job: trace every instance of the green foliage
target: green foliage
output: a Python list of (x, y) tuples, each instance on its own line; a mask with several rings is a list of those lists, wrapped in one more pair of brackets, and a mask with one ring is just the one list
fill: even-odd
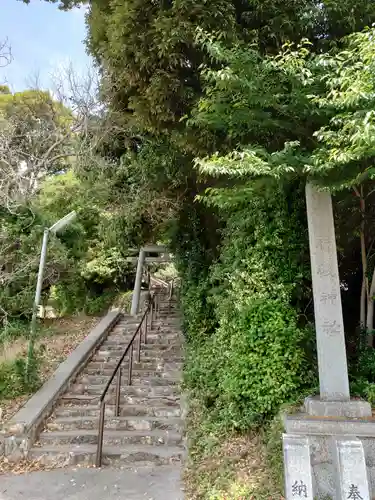
[(10, 93), (10, 88), (6, 85), (0, 85), (0, 94), (10, 94), (11, 92)]
[[(197, 28), (217, 37), (227, 45), (234, 41), (243, 42), (248, 46), (252, 43), (261, 54), (277, 52), (286, 41), (298, 42), (305, 37), (311, 39), (315, 47), (322, 47), (355, 30), (362, 29), (375, 20), (375, 7), (364, 0), (353, 9), (349, 2), (330, 1), (317, 3), (312, 0), (263, 1), (213, 0), (209, 2), (202, 0), (159, 1), (151, 3), (145, 0), (133, 0), (125, 2), (110, 0), (92, 0), (88, 19), (89, 28), (88, 45), (89, 51), (103, 67), (110, 70), (105, 72), (107, 77), (105, 85), (111, 104), (122, 112), (124, 121), (127, 126), (136, 124), (143, 131), (147, 130), (157, 134), (168, 129), (179, 127), (179, 121), (194, 105), (202, 91), (199, 69), (202, 63), (209, 63), (210, 58), (205, 48), (195, 41)], [(209, 65), (217, 70), (217, 65)], [(190, 140), (198, 140), (190, 135)]]
[(15, 363), (4, 363), (0, 365), (0, 399), (9, 399), (14, 398), (24, 393), (23, 384), (23, 377), (19, 378), (16, 369)]
[[(63, 10), (68, 10), (78, 6), (78, 7), (82, 5), (87, 4), (88, 0), (44, 0), (50, 3), (58, 3), (60, 9)], [(29, 4), (33, 1), (31, 0), (18, 0), (16, 1), (21, 1), (24, 3)]]
[[(204, 93), (194, 109), (188, 123), (201, 129), (209, 128), (217, 132), (218, 142), (224, 140), (224, 146), (227, 151), (235, 148), (255, 146), (254, 160), (257, 152), (261, 153), (262, 148), (268, 148), (271, 153), (283, 146), (285, 141), (301, 140), (304, 144), (308, 143), (311, 129), (316, 119), (309, 111), (309, 101), (294, 63), (304, 60), (309, 53), (304, 42), (297, 46), (292, 58), (287, 43), (281, 55), (262, 56), (257, 50), (256, 46), (235, 45), (227, 49), (224, 44), (206, 33), (198, 32), (197, 43), (203, 45), (211, 57), (211, 64), (203, 67), (201, 75), (204, 85)], [(240, 167), (241, 160), (249, 162), (252, 158), (246, 158), (250, 153), (245, 152), (241, 155), (231, 158)], [(217, 149), (223, 151), (222, 143)], [(304, 78), (309, 79), (306, 73)]]
[(17, 318), (14, 318), (9, 321), (4, 321), (2, 328), (0, 330), (0, 346), (4, 342), (13, 340), (20, 337), (25, 337), (25, 338), (29, 335), (30, 327), (30, 323), (24, 320), (21, 320)]
[(277, 56), (261, 57), (255, 49), (247, 49), (240, 46), (228, 49), (211, 38), (203, 35), (199, 38), (215, 60), (227, 65), (218, 69), (205, 69), (202, 75), (205, 81), (205, 95), (201, 98), (190, 119), (192, 125), (222, 130), (227, 137), (229, 152), (225, 154), (219, 153), (197, 160), (196, 164), (203, 174), (217, 176), (249, 177), (270, 176), (278, 178), (293, 175), (308, 175), (337, 189), (344, 189), (363, 182), (374, 177), (372, 162), (374, 155), (373, 133), (374, 123), (373, 109), (374, 105), (374, 28), (347, 37), (343, 50), (314, 55), (314, 47), (305, 42), (298, 46), (286, 44)]
[(233, 426), (245, 429), (251, 424), (260, 422), (264, 417), (274, 414), (281, 404), (298, 396), (306, 380), (303, 376), (305, 365), (305, 356), (301, 347), (304, 332), (298, 328), (296, 315), (292, 308), (274, 299), (252, 299), (250, 306), (245, 303), (249, 300), (237, 298), (240, 312), (231, 317), (228, 313), (221, 319), (220, 326), (215, 341), (215, 353), (224, 350), (223, 363), (219, 371), (219, 389), (222, 401), (221, 413)]
[[(240, 500), (245, 499), (264, 500), (282, 498), (284, 489), (284, 469), (282, 449), (282, 435), (284, 431), (283, 416), (282, 412), (260, 429), (241, 434), (236, 432), (223, 432), (223, 429), (218, 429), (202, 408), (199, 401), (193, 399), (189, 400), (188, 428), (190, 460), (185, 471), (185, 484), (188, 498), (211, 499), (221, 500), (226, 499)], [(296, 409), (289, 406), (283, 408), (283, 413), (294, 413)]]
[(350, 389), (352, 395), (362, 397), (369, 401), (372, 405), (375, 404), (375, 350), (368, 345), (367, 338), (368, 332), (365, 330), (361, 330), (359, 337), (359, 341), (354, 354), (349, 361), (349, 371)]
[(108, 289), (103, 288), (102, 286), (96, 287), (91, 283), (85, 280), (80, 276), (75, 276), (70, 279), (59, 282), (52, 288), (50, 298), (55, 308), (59, 311), (61, 315), (75, 314), (80, 312), (84, 312), (89, 315), (99, 315), (106, 312), (117, 296), (119, 289), (112, 282), (112, 287)]
[(374, 177), (375, 172), (372, 166), (372, 161), (375, 155), (374, 130), (374, 62), (375, 48), (374, 37), (375, 29), (351, 35), (346, 41), (345, 48), (336, 54), (320, 56), (314, 61), (316, 65), (325, 68), (320, 77), (325, 85), (324, 93), (313, 96), (313, 100), (323, 112), (330, 115), (329, 123), (315, 132), (319, 145), (313, 155), (310, 170), (313, 175), (323, 176), (340, 188), (346, 188)]
[(69, 120), (71, 116), (71, 112), (60, 103), (54, 100), (49, 92), (35, 89), (26, 90), (12, 94), (6, 86), (3, 86), (0, 95), (0, 113), (3, 118), (9, 119), (13, 117), (23, 118), (25, 127), (29, 130), (33, 125), (36, 126), (39, 119), (44, 124), (50, 123), (51, 124), (56, 123), (69, 125)]
[[(0, 194), (0, 326), (16, 316), (30, 317), (39, 263), (42, 237), (44, 228), (49, 226), (54, 214), (49, 214), (34, 203), (38, 191), (42, 188), (44, 179), (67, 167), (66, 146), (71, 147), (73, 140), (70, 133), (71, 112), (51, 97), (50, 93), (37, 90), (30, 90), (16, 93), (2, 92), (0, 98), (0, 181), (2, 188)], [(48, 287), (66, 273), (72, 262), (68, 250), (60, 239), (51, 235), (48, 247), (49, 252), (43, 286), (43, 296), (48, 295)]]
[[(157, 132), (178, 123), (179, 118), (184, 114), (193, 101), (200, 87), (197, 69), (202, 60), (202, 53), (194, 47), (194, 36), (196, 25), (211, 30), (222, 28), (229, 35), (236, 30), (234, 5), (228, 0), (212, 0), (208, 6), (207, 2), (186, 0), (175, 2), (152, 3), (139, 0), (133, 0), (126, 3), (107, 1), (94, 1), (89, 16), (90, 29), (88, 43), (89, 51), (100, 61), (105, 61), (111, 68), (109, 88), (112, 102), (120, 106), (124, 104), (143, 129)], [(247, 8), (239, 7), (239, 15)]]
[(83, 280), (79, 279), (79, 276), (75, 275), (69, 279), (62, 282), (58, 283), (52, 287), (50, 297), (52, 302), (61, 315), (73, 314), (83, 310), (85, 305), (87, 289)]
[(97, 315), (106, 312), (115, 299), (117, 294), (116, 290), (109, 290), (101, 292), (101, 295), (92, 297), (88, 296), (86, 299), (84, 310), (88, 315)]
[(63, 174), (51, 176), (44, 182), (28, 207), (19, 207), (15, 214), (4, 210), (0, 213), (2, 233), (0, 237), (1, 249), (0, 264), (6, 272), (4, 276), (5, 284), (0, 290), (0, 315), (4, 320), (19, 316), (30, 317), (34, 297), (43, 229), (47, 227), (72, 210), (77, 210), (77, 219), (64, 233), (56, 236), (50, 234), (43, 288), (44, 300), (48, 299), (51, 287), (55, 286), (53, 297), (56, 307), (62, 314), (86, 310), (92, 314), (103, 311), (118, 290), (131, 286), (133, 270), (126, 261), (128, 243), (124, 240), (121, 250), (118, 245), (122, 237), (122, 227), (118, 222), (119, 217), (113, 217), (109, 209), (109, 189), (104, 183), (94, 184), (80, 178), (70, 170)]
[[(182, 300), (188, 335), (187, 363), (185, 380), (188, 386), (211, 411), (215, 419), (227, 427), (245, 429), (276, 413), (281, 405), (298, 397), (301, 392), (311, 388), (315, 381), (312, 359), (308, 359), (304, 348), (310, 340), (312, 332), (302, 323), (297, 313), (305, 308), (310, 289), (306, 288), (305, 281), (309, 277), (306, 235), (306, 225), (303, 221), (304, 205), (299, 198), (300, 189), (297, 184), (290, 192), (281, 187), (267, 188), (260, 197), (254, 190), (227, 214), (220, 256), (217, 262), (211, 266), (209, 275), (205, 282), (195, 267), (199, 280), (195, 279), (195, 273), (181, 269), (183, 279)], [(211, 305), (205, 323), (205, 302)], [(192, 261), (189, 253), (185, 258), (190, 268)]]
[[(2, 267), (2, 279), (3, 285), (0, 290), (0, 302), (1, 308), (0, 317), (28, 316), (31, 312), (38, 268), (43, 230), (43, 218), (26, 207), (20, 209), (15, 213), (11, 213), (6, 210), (0, 210), (1, 235), (0, 240), (0, 263)], [(46, 267), (46, 288), (56, 277), (57, 273), (62, 273), (68, 264), (68, 257), (62, 243), (56, 238), (51, 238), (49, 246), (50, 255)]]
[(38, 374), (38, 361), (35, 357), (31, 360), (31, 364), (29, 367), (29, 373), (27, 377), (26, 372), (26, 360), (23, 358), (19, 358), (11, 362), (4, 362), (0, 364), (0, 399), (12, 399), (24, 394), (35, 392), (40, 387), (40, 380)]

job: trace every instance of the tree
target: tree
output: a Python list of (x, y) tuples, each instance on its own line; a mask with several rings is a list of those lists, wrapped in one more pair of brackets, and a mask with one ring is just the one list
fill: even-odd
[[(238, 47), (228, 51), (213, 42), (206, 43), (213, 54), (227, 65), (225, 70), (205, 70), (203, 75), (206, 82), (205, 93), (192, 115), (191, 121), (198, 127), (222, 128), (237, 147), (226, 154), (216, 154), (197, 161), (202, 174), (228, 176), (241, 180), (241, 186), (229, 192), (212, 190), (211, 195), (239, 197), (241, 192), (247, 192), (242, 182), (246, 179), (251, 187), (256, 179), (276, 179), (308, 176), (337, 192), (350, 189), (355, 196), (340, 195), (338, 234), (344, 228), (344, 239), (340, 240), (343, 256), (353, 251), (353, 239), (359, 236), (362, 273), (360, 324), (370, 332), (373, 328), (375, 283), (373, 253), (373, 224), (374, 216), (372, 208), (374, 167), (374, 112), (373, 62), (375, 50), (373, 29), (351, 35), (345, 40), (342, 50), (315, 55), (308, 44), (297, 47), (288, 45), (280, 55), (259, 58), (258, 52)], [(340, 275), (346, 281), (345, 270)], [(357, 199), (356, 208), (352, 201)]]
[[(61, 10), (65, 10), (73, 8), (77, 6), (88, 3), (89, 0), (44, 0), (50, 3), (58, 3)], [(32, 0), (16, 0), (19, 1), (23, 1), (23, 3), (30, 4)]]
[[(88, 46), (89, 50), (103, 70), (109, 102), (117, 109), (121, 109), (125, 123), (136, 121), (141, 128), (159, 133), (177, 126), (181, 117), (189, 111), (201, 94), (201, 85), (199, 73), (199, 65), (208, 61), (204, 48), (195, 41), (197, 28), (218, 36), (229, 43), (236, 40), (250, 44), (254, 43), (261, 53), (276, 53), (286, 41), (297, 42), (306, 36), (319, 49), (349, 33), (363, 28), (375, 20), (375, 5), (365, 0), (356, 3), (354, 10), (350, 1), (318, 2), (311, 0), (266, 1), (216, 0), (210, 2), (191, 0), (150, 2), (146, 0), (133, 0), (121, 3), (110, 0), (91, 0), (87, 19), (89, 25)], [(65, 0), (60, 3), (60, 7), (68, 9), (85, 2)]]
[(36, 90), (31, 90), (14, 94), (4, 93), (0, 95), (0, 157), (1, 171), (0, 175), (1, 195), (1, 204), (10, 207), (14, 203), (19, 203), (29, 198), (36, 190), (39, 182), (47, 175), (65, 169), (73, 146), (72, 121), (71, 112), (52, 99), (49, 93)]
[[(83, 74), (76, 73), (71, 65), (53, 75), (53, 98), (50, 92), (35, 88), (13, 94), (4, 86), (0, 96), (0, 162), (2, 166), (0, 177), (1, 194), (0, 202), (8, 205), (13, 201), (18, 202), (27, 200), (36, 190), (39, 183), (48, 175), (58, 172), (66, 171), (79, 156), (90, 157), (95, 147), (93, 140), (99, 141), (102, 135), (102, 128), (98, 133), (97, 119), (102, 111), (98, 101), (98, 82), (96, 72), (90, 68)], [(90, 134), (91, 141), (87, 140)]]
[[(328, 75), (317, 74), (319, 79), (325, 83), (324, 93), (314, 97), (314, 101), (324, 113), (330, 117), (329, 122), (315, 133), (319, 143), (311, 158), (309, 170), (313, 176), (323, 178), (324, 182), (333, 185), (337, 190), (352, 189), (358, 200), (357, 210), (360, 214), (360, 222), (356, 228), (360, 238), (362, 271), (362, 283), (360, 305), (360, 324), (370, 332), (374, 329), (375, 266), (372, 249), (374, 243), (373, 232), (374, 215), (372, 210), (375, 172), (373, 164), (375, 156), (374, 130), (375, 132), (374, 95), (375, 88), (373, 79), (375, 48), (374, 37), (375, 31), (371, 29), (350, 36), (346, 41), (345, 50), (333, 55), (317, 57), (313, 62), (318, 67), (328, 68)], [(373, 339), (370, 334), (368, 343), (372, 344)]]
[[(99, 167), (110, 166), (95, 153), (105, 135), (110, 133), (107, 127), (98, 127), (98, 120), (102, 112), (97, 96), (97, 80), (94, 72), (89, 72), (82, 77), (68, 67), (63, 73), (55, 76), (54, 99), (49, 92), (34, 89), (12, 94), (5, 85), (0, 90), (0, 245), (1, 319), (5, 322), (13, 316), (27, 317), (31, 310), (43, 230), (71, 210), (78, 209), (80, 220), (62, 238), (51, 238), (44, 282), (45, 293), (49, 293), (51, 286), (59, 283), (62, 290), (70, 287), (70, 296), (76, 299), (70, 301), (69, 306), (83, 307), (88, 290), (97, 282), (99, 291), (110, 282), (117, 284), (126, 275), (128, 267), (122, 255), (122, 261), (114, 262), (103, 240), (108, 238), (108, 217), (102, 215), (109, 212), (109, 190), (102, 176), (95, 186), (76, 176), (72, 171), (82, 171), (87, 165)], [(96, 266), (88, 265), (96, 259)], [(90, 273), (84, 267), (90, 267)]]
[(10, 64), (12, 60), (12, 56), (11, 47), (7, 38), (4, 40), (0, 41), (0, 68), (6, 66)]
[[(59, 103), (53, 100), (48, 92), (33, 90), (13, 94), (4, 86), (0, 95), (0, 269), (2, 317), (6, 319), (9, 315), (28, 314), (32, 306), (32, 291), (35, 285), (41, 234), (43, 229), (43, 215), (32, 208), (31, 202), (44, 178), (65, 168), (72, 141), (70, 126), (72, 122), (71, 112)], [(49, 259), (44, 283), (52, 284), (67, 265), (67, 256), (60, 244), (56, 241), (51, 247), (55, 255)]]

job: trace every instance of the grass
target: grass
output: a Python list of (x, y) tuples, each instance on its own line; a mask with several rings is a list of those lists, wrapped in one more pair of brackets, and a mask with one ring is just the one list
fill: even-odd
[(190, 457), (185, 472), (185, 481), (187, 500), (275, 500), (284, 498), (283, 493), (282, 429), (281, 419), (277, 418), (262, 428), (255, 429), (245, 434), (237, 434), (233, 432), (224, 432), (214, 426), (199, 408), (199, 402), (191, 402), (187, 425), (188, 444)]
[(130, 313), (132, 297), (132, 290), (127, 291), (119, 293), (116, 298), (112, 305), (113, 308), (118, 308), (120, 309), (126, 313)]

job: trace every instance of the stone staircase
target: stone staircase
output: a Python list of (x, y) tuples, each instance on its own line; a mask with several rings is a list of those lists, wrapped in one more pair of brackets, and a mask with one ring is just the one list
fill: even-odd
[[(158, 317), (154, 322), (152, 330), (148, 332), (147, 345), (142, 344), (140, 363), (136, 359), (136, 348), (134, 352), (132, 386), (127, 385), (127, 375), (128, 359), (124, 360), (120, 402), (120, 416), (114, 417), (115, 389), (115, 380), (111, 385), (106, 400), (106, 413), (103, 446), (103, 464), (122, 463), (135, 464), (165, 464), (182, 460), (184, 452), (180, 399), (180, 383), (183, 358), (180, 326), (175, 304), (162, 300)], [(39, 460), (43, 463), (61, 466), (82, 464), (94, 465), (98, 439), (99, 411), (99, 400), (107, 382), (138, 324), (132, 317), (123, 316), (96, 351), (91, 359), (65, 394), (63, 394), (35, 444), (29, 453), (29, 458)]]

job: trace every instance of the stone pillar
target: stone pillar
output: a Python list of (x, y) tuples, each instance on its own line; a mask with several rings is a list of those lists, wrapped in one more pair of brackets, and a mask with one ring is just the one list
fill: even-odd
[(320, 393), (321, 400), (332, 401), (346, 401), (350, 399), (343, 320), (337, 257), (332, 204), (330, 192), (320, 192), (309, 182), (306, 186), (306, 196), (310, 251), (313, 292), (319, 371)]
[(326, 191), (318, 191), (313, 184), (309, 183), (306, 186), (306, 198), (313, 291), (318, 360), (320, 392), (320, 399), (309, 398), (306, 403), (307, 412), (311, 414), (325, 416), (323, 415), (348, 416), (348, 411), (353, 414), (352, 406), (358, 406), (358, 411), (354, 411), (359, 416), (371, 415), (371, 409), (369, 404), (362, 402), (359, 410), (359, 402), (350, 402), (348, 374), (343, 320), (334, 225), (331, 195)]
[(145, 259), (145, 250), (141, 249), (139, 253), (135, 282), (133, 294), (132, 298), (131, 313), (133, 316), (138, 314), (139, 305), (141, 289), (143, 270)]

